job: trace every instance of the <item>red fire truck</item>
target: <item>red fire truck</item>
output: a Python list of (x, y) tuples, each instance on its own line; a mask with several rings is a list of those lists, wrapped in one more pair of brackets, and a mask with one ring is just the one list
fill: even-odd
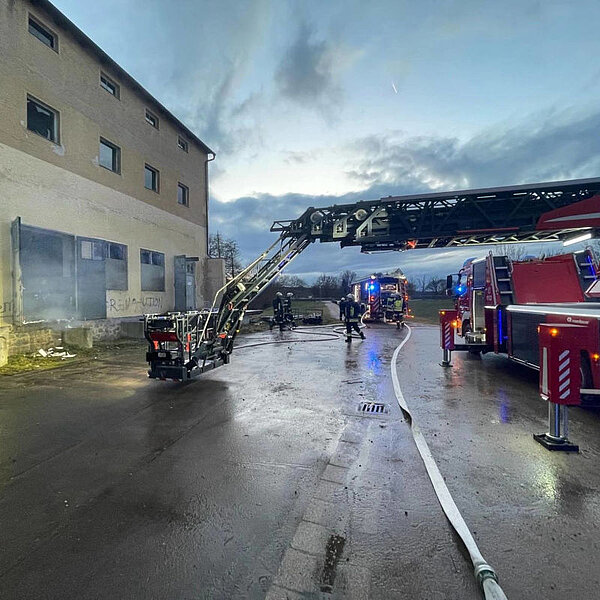
[(367, 314), (364, 320), (378, 321), (386, 319), (392, 320), (391, 311), (387, 310), (389, 299), (397, 294), (401, 296), (404, 301), (403, 306), (404, 316), (408, 316), (408, 304), (407, 279), (401, 272), (391, 274), (385, 274), (379, 273), (373, 274), (368, 277), (352, 283), (352, 292), (356, 301), (366, 305), (367, 309)]
[(442, 365), (449, 366), (452, 351), (505, 354), (512, 360), (535, 369), (540, 369), (540, 354), (539, 333), (541, 324), (555, 324), (557, 333), (561, 326), (578, 325), (578, 333), (572, 354), (577, 356), (581, 393), (580, 404), (596, 404), (600, 398), (600, 281), (597, 262), (592, 249), (540, 259), (514, 261), (505, 256), (489, 255), (480, 259), (467, 261), (457, 275), (448, 275), (447, 286), (456, 301), (454, 310), (440, 310), (441, 344), (444, 354)]

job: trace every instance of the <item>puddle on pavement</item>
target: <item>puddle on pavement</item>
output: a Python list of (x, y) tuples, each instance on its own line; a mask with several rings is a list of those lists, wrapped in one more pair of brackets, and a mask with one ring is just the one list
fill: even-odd
[(321, 577), (321, 592), (330, 593), (332, 592), (336, 574), (337, 565), (342, 554), (345, 543), (345, 538), (338, 535), (331, 535), (327, 543), (325, 561), (323, 571)]

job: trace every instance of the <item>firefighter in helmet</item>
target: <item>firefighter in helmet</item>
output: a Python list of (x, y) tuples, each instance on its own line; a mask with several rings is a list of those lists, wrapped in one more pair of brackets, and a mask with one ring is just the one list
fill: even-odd
[(276, 294), (272, 304), (273, 306), (273, 324), (278, 324), (281, 329), (284, 319), (284, 305), (283, 294), (279, 290)]
[(289, 291), (283, 301), (284, 309), (284, 321), (292, 327), (296, 327), (296, 324), (294, 320), (292, 309), (292, 303), (293, 293)]
[(348, 294), (346, 297), (345, 313), (346, 333), (346, 342), (350, 344), (352, 337), (352, 332), (353, 330), (360, 335), (361, 339), (365, 339), (365, 335), (359, 327), (359, 323), (363, 310), (360, 304), (354, 300), (353, 294)]
[(400, 294), (395, 294), (393, 306), (393, 318), (396, 323), (398, 329), (404, 325), (404, 297)]
[(339, 307), (339, 321), (343, 321), (345, 314), (345, 309), (347, 301), (346, 297), (342, 297), (338, 303)]

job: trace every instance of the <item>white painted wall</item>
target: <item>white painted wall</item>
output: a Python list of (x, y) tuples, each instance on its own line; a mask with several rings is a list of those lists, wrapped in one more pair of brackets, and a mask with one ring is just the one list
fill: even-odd
[[(206, 228), (191, 222), (139, 200), (0, 143), (0, 322), (12, 322), (12, 291), (10, 223), (20, 215), (23, 224), (50, 229), (80, 236), (95, 237), (128, 245), (128, 291), (107, 291), (107, 317), (135, 316), (147, 312), (157, 312), (174, 309), (174, 255), (200, 256), (202, 265), (206, 265)], [(165, 256), (165, 292), (141, 292), (139, 248), (163, 252)], [(201, 269), (197, 276), (197, 303), (201, 308), (205, 303), (204, 275)]]

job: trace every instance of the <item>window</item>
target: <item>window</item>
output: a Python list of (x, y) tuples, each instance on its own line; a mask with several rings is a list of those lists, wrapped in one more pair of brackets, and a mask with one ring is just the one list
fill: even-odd
[(27, 99), (27, 128), (37, 134), (53, 142), (58, 143), (58, 114), (55, 110), (28, 96)]
[(185, 206), (189, 206), (189, 188), (181, 183), (178, 183), (177, 197), (178, 203)]
[(103, 89), (109, 93), (117, 98), (120, 98), (120, 89), (118, 84), (102, 73), (100, 75), (100, 84)]
[(30, 33), (43, 43), (52, 49), (57, 50), (58, 46), (58, 41), (56, 35), (54, 34), (44, 26), (36, 20), (30, 16), (28, 22), (28, 29)]
[(159, 128), (159, 121), (158, 117), (151, 112), (147, 109), (146, 108), (145, 114), (145, 118), (146, 122), (152, 126), (157, 129)]
[(106, 288), (110, 290), (128, 290), (128, 283), (127, 246), (125, 245), (112, 242), (107, 242), (106, 273)]
[(99, 241), (83, 240), (79, 242), (81, 246), (80, 249), (81, 258), (84, 260), (100, 261), (105, 260), (106, 256), (106, 247), (103, 241)]
[(145, 188), (154, 191), (158, 193), (159, 189), (159, 171), (146, 164), (145, 167)]
[(116, 173), (120, 173), (120, 155), (121, 153), (120, 148), (103, 138), (100, 138), (100, 142), (99, 165)]
[(142, 249), (140, 251), (141, 273), (141, 287), (142, 291), (165, 291), (165, 256), (163, 253)]
[(179, 136), (178, 137), (177, 144), (178, 148), (186, 152), (188, 152), (188, 143), (183, 137)]

